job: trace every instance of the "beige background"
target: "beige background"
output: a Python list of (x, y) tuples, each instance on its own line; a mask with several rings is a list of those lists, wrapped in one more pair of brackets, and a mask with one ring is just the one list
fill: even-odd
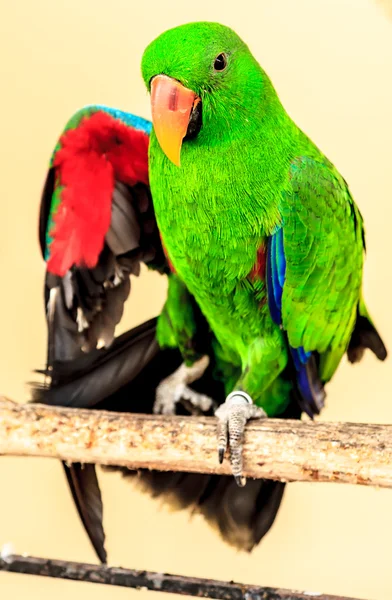
[[(348, 181), (367, 223), (368, 253), (365, 276), (365, 294), (381, 332), (392, 350), (391, 300), (392, 144), (392, 22), (380, 6), (369, 0), (243, 0), (239, 2), (131, 0), (41, 0), (12, 2), (0, 0), (0, 207), (1, 305), (0, 390), (16, 400), (26, 399), (33, 368), (43, 366), (46, 338), (42, 300), (43, 266), (37, 242), (37, 218), (40, 192), (52, 148), (68, 117), (80, 106), (98, 101), (149, 117), (149, 102), (139, 74), (140, 58), (147, 43), (166, 28), (192, 20), (218, 20), (234, 27), (247, 42), (273, 80), (288, 111), (339, 168)], [(392, 597), (391, 556), (392, 520), (392, 491), (331, 484), (291, 484), (273, 530), (251, 556), (238, 554), (221, 542), (199, 517), (189, 522), (188, 514), (171, 514), (112, 474), (102, 477), (110, 563), (138, 568), (288, 587), (385, 600)], [(57, 461), (1, 458), (0, 463), (0, 544), (12, 542), (16, 552), (94, 562), (94, 556), (76, 515)], [(392, 422), (391, 363), (379, 364), (369, 355), (359, 367), (343, 364), (329, 389), (328, 404), (322, 419), (379, 422)], [(148, 593), (0, 573), (0, 598), (28, 598), (34, 600), (79, 598), (96, 600), (145, 597)], [(128, 307), (123, 329), (157, 313), (164, 297), (165, 282), (157, 276), (144, 274)]]

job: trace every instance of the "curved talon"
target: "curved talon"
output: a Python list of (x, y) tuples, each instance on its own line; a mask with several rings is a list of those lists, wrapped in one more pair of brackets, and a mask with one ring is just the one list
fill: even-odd
[(235, 482), (236, 482), (239, 487), (244, 487), (246, 484), (246, 478), (243, 476), (238, 476), (234, 475)]
[(243, 466), (243, 444), (245, 427), (248, 420), (267, 416), (264, 410), (254, 405), (249, 395), (242, 391), (234, 391), (226, 399), (225, 403), (220, 406), (215, 413), (218, 418), (217, 434), (218, 440), (218, 453), (219, 463), (223, 462), (224, 455), (228, 445), (230, 450), (230, 461), (233, 475), (237, 484), (242, 487), (246, 484), (246, 478), (242, 476)]

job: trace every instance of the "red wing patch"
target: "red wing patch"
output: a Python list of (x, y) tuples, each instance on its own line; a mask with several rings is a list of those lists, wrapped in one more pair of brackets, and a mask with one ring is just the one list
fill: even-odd
[(106, 113), (100, 111), (89, 117), (84, 117), (78, 127), (65, 132), (60, 140), (61, 148), (57, 151), (54, 161), (58, 183), (62, 188), (60, 205), (53, 219), (54, 225), (50, 233), (53, 240), (50, 246), (50, 255), (47, 265), (48, 271), (61, 276), (65, 275), (72, 265), (84, 266), (90, 268), (96, 265), (104, 243), (105, 236), (110, 226), (112, 197), (115, 179), (131, 186), (141, 182), (148, 185), (148, 135), (142, 131), (130, 127)]
[(264, 281), (266, 273), (266, 251), (264, 246), (260, 246), (257, 252), (256, 262), (251, 271), (249, 277), (252, 281), (258, 279)]

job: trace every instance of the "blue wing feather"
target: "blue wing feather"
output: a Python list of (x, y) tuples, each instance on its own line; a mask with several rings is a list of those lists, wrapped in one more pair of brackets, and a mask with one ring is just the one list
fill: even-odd
[(284, 253), (283, 240), (283, 230), (281, 227), (276, 233), (274, 237), (276, 238), (276, 255), (277, 271), (278, 279), (281, 291), (280, 294), (280, 306), (281, 304), (281, 298), (283, 290), (284, 280), (285, 282), (286, 265), (286, 261)]
[(273, 272), (275, 268), (275, 258), (273, 254), (274, 236), (273, 236), (268, 239), (267, 257), (266, 276), (267, 282), (268, 302), (270, 313), (272, 317), (273, 321), (279, 325), (281, 324), (281, 307), (278, 306), (274, 290), (274, 282), (276, 284), (276, 277), (274, 280)]
[[(305, 351), (303, 347), (294, 348), (289, 345), (290, 352), (296, 372), (297, 387), (301, 397), (301, 408), (312, 418), (314, 415), (319, 413), (324, 401), (324, 392), (323, 387), (319, 379), (317, 367), (314, 358), (313, 353)], [(268, 239), (267, 254), (267, 283), (268, 303), (271, 316), (275, 323), (282, 326), (282, 300), (286, 271), (286, 260), (284, 252), (284, 247), (283, 228), (281, 227)]]
[(280, 282), (279, 275), (278, 262), (277, 243), (276, 234), (272, 238), (272, 258), (271, 262), (272, 270), (273, 294), (275, 299), (275, 303), (279, 314), (280, 325), (281, 323), (281, 311), (282, 295), (283, 287)]
[(149, 135), (150, 135), (152, 128), (152, 123), (144, 118), (120, 110), (102, 105), (92, 105), (92, 109), (101, 110), (109, 114), (116, 119), (120, 120), (126, 125), (142, 131)]

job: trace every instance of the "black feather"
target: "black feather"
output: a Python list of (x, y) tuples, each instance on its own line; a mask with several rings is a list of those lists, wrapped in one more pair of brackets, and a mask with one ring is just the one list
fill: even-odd
[[(105, 401), (112, 410), (120, 410), (119, 405), (124, 397), (126, 411), (137, 412), (137, 405), (143, 406), (143, 390), (139, 389), (139, 396), (132, 399), (129, 393), (129, 384), (148, 366), (151, 371), (157, 361), (152, 362), (159, 352), (159, 348), (155, 337), (156, 319), (153, 319), (124, 334), (116, 339), (109, 350), (100, 350), (96, 349), (71, 361), (54, 361), (51, 372), (52, 382), (50, 387), (41, 387), (37, 385), (32, 387), (33, 401), (51, 405), (84, 408), (100, 407), (100, 403)], [(169, 363), (178, 366), (181, 362), (180, 355), (176, 353), (177, 360)], [(147, 399), (147, 405), (151, 406), (154, 401), (152, 397)], [(166, 374), (163, 361), (161, 367), (158, 371)], [(110, 402), (113, 395), (116, 402)], [(134, 400), (136, 404), (136, 411), (134, 405)]]
[(105, 550), (105, 536), (103, 526), (103, 508), (101, 494), (94, 464), (87, 464), (83, 465), (76, 463), (69, 465), (62, 463), (73, 499), (79, 515), (96, 553), (102, 563), (107, 563), (107, 554)]
[(379, 360), (384, 361), (387, 356), (387, 350), (379, 334), (374, 326), (367, 317), (358, 314), (354, 329), (347, 352), (348, 358), (351, 363), (360, 362), (366, 348), (371, 350)]
[(42, 193), (41, 198), (40, 210), (39, 217), (39, 239), (41, 251), (43, 258), (45, 258), (46, 248), (46, 237), (50, 210), (55, 182), (55, 170), (53, 167), (49, 169)]
[(133, 200), (133, 196), (130, 188), (121, 183), (117, 183), (112, 198), (112, 207), (111, 224), (109, 230), (106, 235), (106, 242), (115, 255), (121, 255), (139, 248), (140, 244), (141, 232), (139, 220)]
[[(140, 184), (130, 187), (116, 180), (113, 191), (111, 223), (105, 239), (105, 245), (94, 268), (73, 267), (62, 278), (47, 272), (45, 282), (45, 302), (48, 318), (48, 334), (49, 338), (48, 367), (56, 360), (77, 360), (83, 352), (88, 352), (103, 344), (107, 347), (113, 342), (116, 326), (122, 317), (124, 304), (130, 292), (130, 274), (139, 275), (141, 262), (159, 271), (169, 273), (169, 268), (162, 247), (149, 190), (147, 186)], [(41, 200), (39, 231), (41, 250), (44, 257), (46, 250), (46, 238), (50, 208), (55, 185), (56, 171), (52, 167), (48, 173)], [(55, 304), (51, 308), (48, 303), (53, 289), (58, 289)], [(49, 320), (49, 310), (53, 316)]]

